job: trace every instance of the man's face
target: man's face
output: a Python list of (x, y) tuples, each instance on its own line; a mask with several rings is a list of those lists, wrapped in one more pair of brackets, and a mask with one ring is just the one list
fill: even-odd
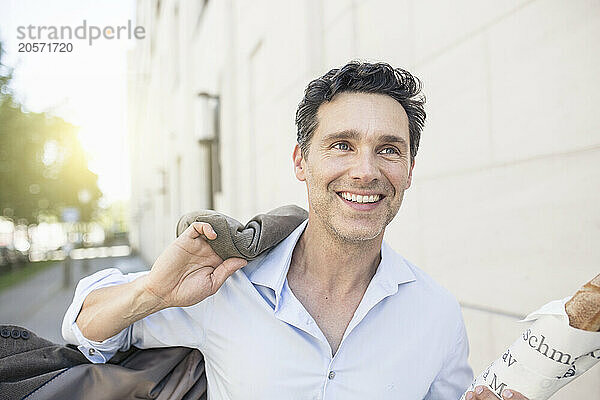
[(322, 104), (318, 110), (318, 126), (312, 137), (307, 158), (302, 156), (299, 146), (295, 147), (293, 155), (296, 177), (307, 184), (310, 216), (339, 238), (346, 241), (363, 241), (378, 237), (398, 212), (405, 191), (410, 185), (414, 162), (410, 162), (408, 118), (401, 104), (387, 95), (345, 92), (336, 95), (332, 101)]

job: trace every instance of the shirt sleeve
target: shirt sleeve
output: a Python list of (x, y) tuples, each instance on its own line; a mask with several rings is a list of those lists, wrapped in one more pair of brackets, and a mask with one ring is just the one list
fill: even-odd
[(115, 335), (101, 342), (87, 339), (78, 328), (76, 321), (85, 298), (95, 289), (127, 283), (150, 272), (147, 271), (125, 274), (115, 268), (110, 268), (95, 273), (79, 281), (73, 300), (66, 312), (62, 324), (62, 335), (67, 343), (77, 345), (79, 350), (93, 363), (104, 363), (112, 357), (118, 351), (126, 351), (133, 345), (139, 348), (146, 348), (176, 346), (182, 346), (202, 349), (204, 341), (204, 323), (208, 306), (213, 300), (209, 298), (191, 307), (175, 307), (162, 310), (136, 322)]
[(429, 391), (424, 400), (448, 399), (457, 400), (461, 397), (473, 379), (473, 372), (468, 363), (469, 347), (468, 340), (463, 320), (461, 317), (455, 347), (449, 353), (442, 368), (431, 385)]

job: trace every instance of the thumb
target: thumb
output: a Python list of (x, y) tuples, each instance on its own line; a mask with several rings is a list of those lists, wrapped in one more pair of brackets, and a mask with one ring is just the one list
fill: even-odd
[(212, 274), (213, 278), (213, 292), (215, 292), (221, 287), (225, 280), (235, 272), (246, 265), (247, 265), (247, 260), (240, 258), (228, 258), (215, 268)]

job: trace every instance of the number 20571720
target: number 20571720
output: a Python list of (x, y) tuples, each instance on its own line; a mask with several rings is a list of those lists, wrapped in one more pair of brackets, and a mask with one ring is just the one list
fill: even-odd
[(45, 52), (52, 53), (64, 53), (73, 51), (73, 43), (65, 43), (59, 42), (55, 43), (37, 42), (32, 43), (28, 42), (22, 42), (18, 44), (18, 52), (39, 53)]

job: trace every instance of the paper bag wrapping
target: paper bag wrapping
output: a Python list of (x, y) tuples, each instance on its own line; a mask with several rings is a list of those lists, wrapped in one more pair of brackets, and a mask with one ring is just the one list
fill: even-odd
[[(565, 304), (571, 297), (560, 300), (552, 301), (526, 317), (522, 322), (535, 321), (506, 351), (500, 358), (495, 361), (478, 376), (467, 390), (472, 392), (477, 385), (486, 386), (500, 398), (503, 390), (509, 388), (516, 390), (531, 400), (545, 400), (561, 388), (583, 374), (600, 360), (600, 332), (585, 331), (571, 327), (565, 309)], [(460, 400), (465, 399), (465, 392)]]

